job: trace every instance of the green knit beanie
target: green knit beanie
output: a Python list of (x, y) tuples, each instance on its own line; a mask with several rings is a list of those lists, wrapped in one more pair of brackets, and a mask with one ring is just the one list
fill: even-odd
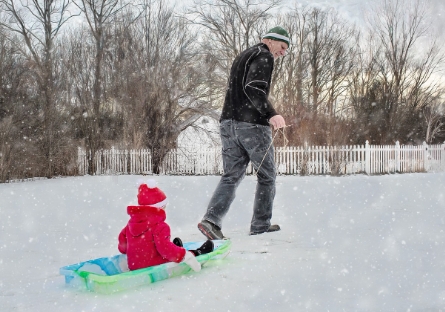
[(276, 26), (268, 31), (262, 38), (263, 39), (270, 39), (278, 41), (281, 41), (287, 43), (289, 47), (290, 45), (290, 37), (287, 31), (283, 28), (279, 26)]

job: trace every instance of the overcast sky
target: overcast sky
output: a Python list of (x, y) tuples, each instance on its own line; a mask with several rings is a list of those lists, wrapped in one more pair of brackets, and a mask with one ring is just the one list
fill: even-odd
[[(378, 3), (382, 0), (282, 0), (283, 5), (281, 9), (284, 13), (286, 7), (294, 7), (295, 4), (300, 5), (309, 4), (321, 7), (333, 7), (342, 15), (350, 21), (359, 25), (364, 23), (365, 17), (367, 13), (376, 2)], [(424, 4), (427, 10), (428, 15), (431, 19), (432, 28), (431, 31), (435, 32), (438, 37), (445, 39), (445, 0), (421, 0), (422, 4)], [(172, 0), (179, 4), (177, 7), (186, 7), (193, 4), (194, 0)], [(398, 0), (402, 3), (408, 2), (406, 0)]]

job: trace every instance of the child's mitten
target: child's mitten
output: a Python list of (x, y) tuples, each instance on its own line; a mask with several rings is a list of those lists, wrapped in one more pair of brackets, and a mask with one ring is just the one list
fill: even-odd
[(193, 253), (189, 251), (187, 251), (183, 260), (183, 262), (184, 262), (192, 268), (195, 272), (199, 272), (201, 269), (201, 265), (197, 260)]

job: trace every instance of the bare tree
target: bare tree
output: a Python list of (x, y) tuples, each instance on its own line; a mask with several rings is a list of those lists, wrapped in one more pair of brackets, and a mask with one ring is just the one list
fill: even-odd
[(110, 31), (112, 22), (116, 15), (123, 7), (120, 0), (79, 0), (75, 3), (82, 12), (86, 19), (90, 31), (95, 43), (95, 52), (92, 76), (92, 90), (90, 90), (91, 98), (88, 100), (92, 103), (85, 103), (87, 108), (86, 114), (90, 117), (85, 120), (88, 121), (86, 137), (86, 144), (89, 155), (88, 162), (88, 173), (93, 175), (96, 171), (95, 164), (96, 162), (96, 152), (103, 147), (103, 130), (100, 125), (100, 121), (101, 108), (106, 99), (104, 87), (104, 77), (103, 73), (105, 52), (107, 47), (107, 35)]
[(20, 92), (20, 78), (21, 72), (20, 67), (20, 62), (14, 57), (17, 52), (9, 43), (6, 39), (4, 31), (0, 26), (0, 182), (4, 182), (14, 177), (16, 173), (13, 169), (13, 154), (18, 151), (15, 143), (19, 135), (17, 129), (14, 124), (14, 107), (11, 103), (15, 100), (19, 100), (16, 94)]
[(420, 124), (419, 112), (425, 107), (433, 103), (442, 91), (438, 83), (434, 81), (434, 76), (444, 59), (443, 54), (434, 40), (429, 44), (425, 43), (428, 28), (424, 6), (420, 1), (416, 0), (402, 2), (397, 0), (382, 0), (380, 5), (375, 11), (370, 21), (370, 31), (375, 32), (382, 47), (382, 52), (376, 59), (379, 70), (379, 83), (383, 89), (380, 93), (384, 96), (376, 103), (381, 107), (383, 115), (383, 134), (382, 139), (385, 143), (397, 140), (405, 141), (415, 139), (421, 136), (419, 129), (414, 129), (411, 125)]
[(377, 113), (379, 109), (378, 105), (379, 97), (378, 90), (380, 86), (378, 78), (379, 74), (379, 67), (377, 63), (376, 58), (380, 55), (381, 47), (379, 42), (375, 40), (372, 33), (370, 34), (363, 33), (357, 38), (356, 47), (358, 51), (354, 56), (354, 66), (351, 73), (348, 77), (348, 103), (351, 110), (349, 115), (353, 126), (350, 136), (353, 142), (361, 143), (367, 140), (373, 144), (380, 142), (381, 130), (381, 121), (383, 117)]
[(436, 139), (442, 138), (445, 133), (445, 106), (443, 102), (437, 101), (432, 104), (428, 106), (423, 109), (423, 115), (425, 119), (426, 125), (426, 129), (425, 140), (428, 144), (432, 144), (435, 138)]
[(355, 37), (355, 30), (338, 17), (338, 12), (332, 9), (324, 10), (313, 8), (309, 13), (307, 18), (309, 30), (309, 37), (306, 41), (306, 50), (309, 55), (310, 73), (310, 78), (307, 83), (308, 93), (308, 100), (312, 111), (316, 116), (320, 110), (324, 110), (330, 116), (334, 116), (334, 102), (344, 89), (342, 85), (352, 68), (351, 61), (355, 52), (352, 48), (350, 40)]
[(41, 136), (39, 140), (39, 147), (42, 152), (43, 161), (46, 163), (46, 170), (45, 175), (51, 177), (55, 172), (54, 164), (58, 162), (58, 153), (60, 141), (63, 139), (59, 132), (60, 125), (56, 103), (54, 68), (53, 64), (54, 60), (53, 56), (55, 39), (66, 22), (73, 16), (69, 11), (70, 1), (66, 0), (59, 1), (53, 0), (33, 0), (25, 3), (14, 0), (1, 0), (0, 4), (5, 13), (9, 18), (8, 22), (2, 21), (1, 25), (10, 31), (19, 35), (24, 41), (26, 49), (22, 49), (22, 53), (28, 58), (28, 64), (33, 68), (38, 88), (38, 93), (42, 98), (38, 101), (41, 106), (42, 120), (38, 128)]
[(120, 23), (115, 25), (112, 37), (114, 41), (106, 53), (110, 53), (108, 65), (114, 70), (110, 80), (111, 86), (109, 94), (121, 108), (124, 122), (123, 129), (125, 146), (133, 148), (148, 148), (152, 151), (155, 174), (160, 172), (163, 160), (167, 152), (176, 147), (178, 134), (188, 127), (193, 127), (201, 116), (214, 114), (211, 92), (205, 83), (209, 74), (200, 62), (202, 59), (197, 52), (197, 38), (190, 29), (190, 24), (181, 16), (175, 14), (173, 7), (164, 0), (143, 2), (142, 11), (133, 15), (126, 13), (120, 15)]
[(347, 79), (353, 68), (353, 61), (356, 47), (352, 44), (353, 38), (357, 36), (355, 28), (339, 18), (337, 13), (334, 9), (324, 10), (307, 6), (295, 8), (284, 16), (279, 16), (278, 23), (282, 23), (289, 31), (292, 36), (292, 43), (287, 56), (278, 62), (277, 70), (274, 74), (274, 82), (273, 95), (279, 109), (294, 126), (289, 136), (291, 144), (301, 144), (305, 142), (311, 142), (315, 144), (333, 144), (336, 137), (343, 139), (344, 135), (335, 135), (338, 114), (345, 109), (344, 101), (346, 101)]

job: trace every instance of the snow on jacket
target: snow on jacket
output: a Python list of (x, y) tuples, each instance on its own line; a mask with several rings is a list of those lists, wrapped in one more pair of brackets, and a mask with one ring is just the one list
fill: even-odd
[(246, 122), (264, 125), (269, 125), (269, 119), (277, 114), (268, 98), (274, 64), (274, 59), (266, 44), (261, 43), (245, 50), (236, 57), (232, 65), (224, 104), (222, 114), (220, 120), (231, 119)]
[(168, 262), (181, 262), (185, 256), (186, 250), (173, 244), (170, 239), (170, 228), (165, 221), (166, 217), (166, 213), (163, 209), (146, 206), (127, 206), (127, 213), (131, 216), (127, 225), (120, 233), (118, 238), (119, 242), (118, 248), (120, 252), (127, 255), (128, 266), (130, 270), (134, 270), (161, 264)]

